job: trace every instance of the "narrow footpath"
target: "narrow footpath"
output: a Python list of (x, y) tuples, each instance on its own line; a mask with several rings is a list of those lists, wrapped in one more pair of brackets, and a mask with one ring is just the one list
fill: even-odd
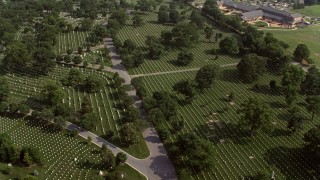
[[(93, 133), (89, 131), (82, 129), (76, 125), (68, 122), (65, 129), (72, 130), (76, 129), (80, 130), (79, 135), (87, 140), (89, 135), (92, 139), (92, 143), (93, 143), (100, 147), (104, 144), (115, 154), (122, 152), (126, 153), (128, 157), (126, 163), (144, 175), (150, 180), (173, 180), (177, 179), (175, 169), (172, 163), (168, 157), (167, 153), (155, 129), (152, 125), (148, 123), (148, 127), (143, 131), (143, 137), (145, 141), (150, 152), (149, 158), (142, 159), (138, 159), (134, 157), (107, 141)], [(116, 53), (116, 49), (113, 45), (112, 38), (105, 38), (104, 41), (106, 47), (110, 50), (110, 54), (113, 67), (105, 67), (104, 70), (116, 73), (125, 80), (124, 84), (129, 85), (131, 82), (131, 78), (125, 68), (121, 63), (122, 62), (120, 56)], [(142, 118), (145, 120), (145, 117), (143, 109), (141, 109), (141, 102), (140, 98), (136, 94), (136, 89), (131, 89), (133, 90), (127, 91), (128, 95), (133, 97), (135, 101), (135, 106), (140, 110)]]

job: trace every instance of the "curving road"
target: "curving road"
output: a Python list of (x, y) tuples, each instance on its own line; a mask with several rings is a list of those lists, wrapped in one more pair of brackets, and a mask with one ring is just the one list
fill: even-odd
[[(174, 166), (168, 157), (165, 149), (154, 127), (150, 123), (147, 128), (142, 133), (145, 141), (150, 152), (149, 158), (142, 159), (138, 159), (128, 154), (126, 152), (100, 137), (89, 131), (83, 130), (79, 132), (80, 137), (86, 138), (91, 137), (93, 143), (100, 147), (104, 144), (115, 154), (119, 152), (123, 152), (127, 154), (128, 159), (127, 159), (126, 163), (144, 175), (150, 180), (157, 180), (162, 179), (169, 180), (173, 180), (177, 179)], [(125, 80), (125, 84), (129, 85), (131, 82), (131, 78), (125, 68), (121, 63), (122, 62), (120, 56), (116, 53), (116, 49), (113, 45), (112, 38), (105, 38), (104, 41), (106, 47), (110, 50), (110, 54), (113, 67), (105, 67), (105, 71), (116, 72)], [(140, 110), (142, 118), (145, 119), (145, 114), (141, 108), (141, 102), (140, 98), (136, 94), (135, 88), (129, 91), (128, 90), (128, 95), (133, 96), (135, 102), (135, 106)], [(71, 123), (67, 123), (67, 130), (80, 129), (79, 127)]]

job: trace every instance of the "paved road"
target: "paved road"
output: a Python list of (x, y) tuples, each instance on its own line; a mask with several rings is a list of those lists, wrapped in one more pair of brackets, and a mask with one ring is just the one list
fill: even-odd
[(86, 139), (90, 136), (92, 139), (92, 143), (93, 143), (100, 147), (104, 144), (112, 151), (115, 155), (120, 152), (127, 154), (127, 159), (126, 163), (144, 175), (150, 180), (154, 180), (161, 179), (170, 180), (177, 179), (175, 173), (174, 168), (171, 163), (167, 157), (165, 150), (162, 144), (157, 143), (157, 139), (158, 137), (155, 130), (152, 128), (147, 128), (147, 134), (151, 134), (147, 137), (146, 141), (155, 144), (151, 147), (157, 147), (155, 156), (154, 151), (149, 150), (154, 153), (145, 159), (138, 159), (132, 156), (116, 146), (100, 137), (89, 131), (82, 129), (76, 125), (69, 122), (67, 122), (66, 129), (71, 131), (76, 129), (80, 129), (79, 136), (80, 136)]
[[(145, 141), (150, 152), (150, 156), (142, 160), (134, 157), (128, 154), (127, 164), (128, 164), (145, 175), (148, 179), (152, 180), (156, 180), (161, 179), (170, 180), (177, 179), (174, 167), (172, 163), (169, 159), (166, 151), (154, 127), (150, 123), (147, 128), (142, 133)], [(120, 56), (116, 54), (116, 49), (113, 45), (112, 38), (105, 38), (104, 40), (106, 48), (110, 49), (110, 54), (113, 67), (105, 67), (105, 70), (119, 73), (120, 77), (121, 77), (125, 80), (125, 84), (131, 84), (131, 78), (125, 68), (121, 63), (122, 62)], [(93, 142), (99, 146), (102, 146), (103, 143), (107, 145), (115, 154), (122, 150), (105, 140), (88, 131), (81, 131), (79, 136), (86, 138), (90, 135), (93, 140)], [(141, 102), (140, 98), (136, 94), (135, 88), (127, 93), (135, 99), (135, 106), (140, 110), (143, 120), (145, 118), (143, 111), (140, 107), (141, 107)], [(71, 130), (77, 127), (72, 124), (68, 124), (68, 129)]]

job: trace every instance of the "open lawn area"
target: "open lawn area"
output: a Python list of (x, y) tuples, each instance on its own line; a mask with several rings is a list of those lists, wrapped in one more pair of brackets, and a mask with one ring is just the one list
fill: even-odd
[[(217, 82), (209, 89), (197, 94), (191, 104), (184, 105), (179, 102), (178, 116), (186, 122), (181, 132), (175, 132), (169, 121), (161, 121), (159, 126), (170, 129), (171, 135), (169, 141), (175, 141), (178, 134), (182, 134), (187, 132), (196, 134), (203, 138), (212, 142), (212, 147), (216, 153), (214, 156), (214, 168), (204, 170), (203, 172), (193, 176), (194, 179), (242, 179), (246, 176), (251, 175), (257, 172), (266, 172), (270, 177), (274, 170), (276, 179), (289, 179), (293, 180), (306, 179), (312, 179), (312, 175), (308, 174), (308, 170), (312, 169), (306, 160), (302, 153), (303, 142), (303, 134), (315, 124), (320, 122), (319, 117), (312, 122), (308, 122), (302, 132), (291, 134), (287, 129), (288, 114), (284, 98), (278, 90), (270, 91), (269, 84), (270, 80), (275, 80), (279, 85), (281, 77), (271, 74), (266, 74), (256, 83), (260, 85), (259, 89), (252, 84), (245, 84), (241, 83), (238, 77), (237, 71), (235, 67), (224, 67), (223, 74)], [(272, 124), (274, 131), (268, 134), (260, 133), (251, 138), (244, 132), (239, 130), (238, 123), (240, 116), (237, 111), (242, 103), (250, 97), (258, 97), (270, 105), (274, 114)], [(193, 80), (197, 71), (191, 71), (187, 72), (177, 73), (141, 77), (150, 96), (154, 91), (165, 91), (170, 92), (176, 95), (179, 100), (184, 98), (176, 94), (172, 91), (172, 86), (179, 81), (185, 79)], [(234, 103), (230, 103), (225, 99), (232, 90), (236, 98)], [(300, 97), (298, 105), (304, 104), (304, 97)], [(303, 113), (310, 117), (304, 108)]]
[(288, 49), (292, 54), (299, 43), (303, 43), (307, 45), (309, 48), (311, 52), (311, 58), (314, 60), (315, 64), (319, 66), (320, 64), (320, 26), (318, 25), (314, 25), (304, 28), (299, 28), (296, 30), (284, 30), (278, 29), (280, 30), (272, 29), (268, 30), (266, 29), (263, 31), (272, 33), (277, 38), (289, 44), (290, 47)]
[(306, 16), (320, 17), (320, 5), (315, 5), (311, 6), (305, 6), (304, 9), (294, 9), (293, 11), (297, 13), (299, 13)]

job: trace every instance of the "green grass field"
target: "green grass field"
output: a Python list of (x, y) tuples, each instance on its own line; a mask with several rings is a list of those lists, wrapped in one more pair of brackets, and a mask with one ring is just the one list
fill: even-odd
[[(80, 110), (81, 104), (85, 95), (89, 95), (94, 113), (99, 117), (98, 122), (94, 131), (98, 135), (104, 135), (109, 130), (115, 131), (116, 135), (120, 137), (120, 131), (122, 123), (121, 120), (121, 115), (124, 110), (118, 108), (121, 102), (114, 97), (117, 95), (117, 90), (111, 87), (112, 81), (111, 76), (112, 74), (104, 72), (100, 72), (92, 69), (80, 69), (84, 76), (94, 73), (101, 77), (106, 81), (106, 85), (100, 92), (94, 93), (90, 93), (83, 92), (78, 89), (74, 89), (70, 87), (63, 87), (66, 93), (66, 97), (63, 102), (66, 103), (75, 111)], [(10, 97), (10, 101), (18, 102), (27, 100), (28, 105), (34, 108), (42, 108), (43, 104), (37, 100), (41, 91), (43, 84), (50, 79), (58, 81), (67, 77), (67, 73), (71, 68), (58, 66), (47, 76), (30, 76), (30, 72), (20, 68), (19, 74), (7, 74), (6, 76), (8, 80), (11, 93)], [(141, 143), (127, 147), (120, 147), (137, 158), (144, 158), (148, 156), (149, 152), (144, 141), (139, 142)]]
[[(99, 149), (93, 145), (87, 145), (82, 138), (73, 138), (66, 136), (66, 134), (59, 132), (55, 132), (48, 126), (33, 120), (11, 119), (4, 117), (0, 117), (0, 121), (1, 125), (0, 129), (0, 133), (7, 133), (11, 138), (15, 145), (19, 147), (26, 146), (30, 146), (38, 148), (44, 159), (45, 166), (41, 167), (13, 167), (12, 174), (8, 175), (3, 173), (3, 171), (8, 165), (1, 163), (0, 166), (0, 179), (4, 180), (23, 177), (31, 173), (36, 169), (39, 173), (39, 179), (84, 179), (91, 179), (97, 175), (99, 171), (104, 169), (100, 165), (101, 159), (100, 161)], [(145, 179), (145, 177), (127, 165), (119, 168), (124, 175), (125, 179), (137, 179), (135, 180)], [(77, 161), (73, 160), (77, 157)]]
[(297, 9), (293, 10), (294, 12), (299, 13), (306, 16), (320, 17), (320, 5), (314, 5), (312, 6), (305, 6), (305, 8), (303, 9)]
[[(257, 83), (261, 84), (261, 89), (257, 90), (253, 88), (253, 84), (244, 84), (239, 81), (235, 67), (225, 67), (221, 78), (215, 83), (213, 87), (207, 90), (203, 93), (198, 93), (192, 103), (184, 106), (179, 104), (178, 112), (185, 121), (185, 126), (181, 133), (189, 132), (194, 133), (212, 142), (212, 148), (217, 152), (214, 154), (215, 162), (215, 167), (211, 169), (206, 169), (203, 173), (193, 176), (194, 179), (242, 179), (243, 176), (252, 175), (256, 172), (261, 171), (269, 173), (275, 172), (277, 179), (313, 179), (307, 170), (311, 168), (304, 158), (300, 149), (303, 145), (303, 134), (315, 124), (320, 122), (318, 117), (314, 122), (308, 123), (303, 131), (297, 134), (289, 135), (286, 126), (287, 115), (284, 97), (278, 92), (272, 92), (268, 87), (269, 81), (273, 79), (280, 83), (280, 77), (270, 74), (263, 76)], [(275, 131), (270, 134), (265, 134), (261, 133), (252, 139), (245, 137), (244, 133), (237, 128), (237, 123), (240, 117), (237, 111), (239, 105), (250, 97), (257, 97), (261, 98), (271, 106), (275, 115), (272, 121)], [(161, 90), (172, 92), (172, 85), (183, 79), (194, 79), (196, 71), (141, 77), (148, 91), (151, 96), (152, 92)], [(235, 106), (226, 101), (226, 97), (232, 90), (235, 95)], [(160, 124), (168, 129), (172, 129), (171, 125), (167, 121)], [(170, 139), (175, 139), (179, 133), (172, 134)], [(209, 120), (214, 121), (213, 126), (209, 126)], [(303, 98), (298, 101), (303, 103)], [(307, 114), (308, 118), (311, 115)]]
[[(209, 42), (204, 36), (204, 32), (200, 31), (200, 38), (198, 43), (194, 44), (194, 48), (186, 49), (194, 54), (194, 61), (189, 65), (185, 67), (180, 67), (173, 64), (173, 61), (176, 60), (179, 50), (174, 50), (166, 53), (161, 59), (157, 60), (150, 60), (146, 59), (144, 63), (140, 67), (129, 70), (130, 74), (139, 74), (159, 72), (166, 71), (171, 71), (202, 67), (207, 64), (228, 64), (235, 63), (239, 61), (239, 59), (225, 55), (219, 55), (219, 58), (215, 60), (215, 56), (208, 53), (214, 48), (218, 48), (220, 42), (215, 42), (214, 38), (212, 38), (212, 42)], [(160, 37), (161, 31), (166, 30), (170, 30), (174, 27), (170, 25), (163, 25), (157, 23), (157, 13), (148, 13), (147, 15), (143, 15), (143, 17), (145, 24), (140, 27), (134, 28), (131, 21), (127, 21), (127, 25), (119, 31), (118, 36), (123, 43), (127, 39), (131, 39), (139, 46), (145, 47), (146, 36), (151, 35)], [(235, 34), (228, 33), (224, 33), (224, 37), (228, 36), (232, 36)], [(213, 33), (221, 32), (220, 29), (215, 28)], [(187, 17), (191, 12), (192, 11), (187, 11)]]
[(288, 51), (292, 54), (299, 43), (303, 43), (307, 45), (309, 48), (311, 52), (311, 58), (314, 60), (315, 64), (319, 66), (320, 64), (320, 26), (318, 25), (314, 25), (304, 28), (299, 28), (296, 30), (283, 30), (279, 29), (279, 30), (272, 29), (268, 30), (266, 29), (263, 31), (272, 33), (277, 38), (289, 44), (290, 46)]

